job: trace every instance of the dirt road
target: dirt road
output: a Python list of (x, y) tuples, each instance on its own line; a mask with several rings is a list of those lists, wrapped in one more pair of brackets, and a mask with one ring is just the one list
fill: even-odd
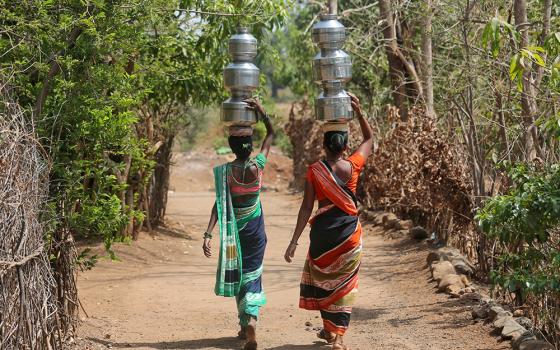
[[(237, 331), (235, 303), (231, 298), (216, 297), (213, 293), (216, 261), (204, 257), (200, 248), (202, 235), (214, 197), (208, 188), (211, 177), (208, 167), (221, 160), (190, 159), (178, 165), (174, 177), (175, 192), (170, 194), (168, 216), (175, 224), (173, 229), (164, 230), (152, 236), (145, 234), (131, 246), (117, 246), (120, 262), (103, 261), (93, 270), (79, 275), (80, 298), (89, 316), (82, 321), (76, 348), (83, 349), (127, 348), (132, 349), (239, 349), (243, 344), (234, 337)], [(376, 227), (366, 226), (364, 240), (365, 257), (362, 264), (359, 298), (354, 310), (346, 341), (354, 350), (379, 349), (452, 349), (473, 350), (508, 349), (509, 345), (497, 343), (485, 326), (473, 323), (467, 307), (458, 301), (433, 293), (433, 285), (427, 282), (428, 272), (422, 268), (426, 254), (417, 245), (406, 241), (386, 241)], [(306, 234), (302, 238), (295, 263), (287, 264), (282, 258), (296, 220), (299, 196), (270, 190), (262, 195), (268, 239), (263, 280), (268, 299), (258, 327), (260, 349), (279, 350), (328, 349), (316, 338), (314, 328), (322, 325), (318, 313), (297, 309), (299, 281), (307, 244)], [(198, 181), (188, 181), (195, 172)]]

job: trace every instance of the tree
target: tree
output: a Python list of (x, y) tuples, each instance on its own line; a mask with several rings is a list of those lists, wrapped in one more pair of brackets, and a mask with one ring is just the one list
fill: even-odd
[(284, 19), (289, 2), (278, 0), (254, 1), (173, 1), (157, 0), (132, 3), (125, 1), (57, 1), (37, 0), (22, 2), (0, 0), (0, 82), (13, 93), (15, 101), (23, 107), (27, 120), (33, 120), (46, 154), (52, 166), (49, 176), (49, 191), (45, 219), (48, 223), (46, 237), (55, 279), (61, 319), (73, 326), (77, 304), (75, 292), (68, 283), (74, 283), (74, 266), (90, 267), (95, 258), (82, 254), (76, 258), (73, 248), (73, 238), (95, 237), (102, 238), (108, 251), (114, 241), (130, 239), (137, 236), (143, 225), (161, 224), (165, 210), (171, 152), (175, 133), (188, 121), (187, 114), (191, 107), (209, 105), (223, 98), (222, 70), (227, 60), (227, 39), (239, 25), (249, 25), (257, 37), (261, 37), (264, 31), (280, 24)]

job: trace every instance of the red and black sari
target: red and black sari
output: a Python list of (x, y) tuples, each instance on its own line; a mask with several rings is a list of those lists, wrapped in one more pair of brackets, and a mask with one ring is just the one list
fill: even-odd
[(358, 281), (358, 274), (362, 251), (361, 225), (359, 221), (355, 192), (358, 176), (365, 162), (364, 158), (358, 152), (348, 158), (352, 166), (352, 178), (346, 183), (340, 180), (332, 170), (326, 161), (316, 162), (309, 167), (307, 178), (313, 185), (319, 201), (325, 198), (333, 203), (319, 209), (316, 214), (310, 221), (311, 227), (309, 252), (305, 263), (300, 286), (300, 308), (311, 310), (320, 310), (325, 330), (340, 335), (344, 334), (349, 325), (353, 302), (357, 293)]

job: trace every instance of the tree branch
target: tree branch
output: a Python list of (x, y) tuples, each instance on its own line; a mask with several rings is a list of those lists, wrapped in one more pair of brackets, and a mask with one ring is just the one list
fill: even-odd
[(50, 88), (50, 84), (53, 78), (59, 73), (61, 69), (59, 64), (57, 58), (65, 55), (68, 50), (72, 49), (75, 45), (77, 39), (83, 31), (83, 27), (76, 27), (69, 33), (65, 49), (60, 50), (57, 54), (52, 57), (49, 71), (47, 75), (43, 81), (43, 85), (35, 103), (33, 113), (34, 118), (37, 119), (41, 114), (47, 97), (49, 93)]

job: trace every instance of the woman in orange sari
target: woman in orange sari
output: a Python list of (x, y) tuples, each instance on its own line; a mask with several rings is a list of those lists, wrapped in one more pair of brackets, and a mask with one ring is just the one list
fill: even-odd
[[(300, 308), (319, 311), (323, 320), (323, 330), (316, 335), (331, 344), (333, 350), (347, 350), (348, 348), (343, 342), (343, 336), (349, 325), (353, 301), (357, 292), (359, 271), (362, 249), (361, 227), (358, 216), (356, 190), (359, 176), (372, 149), (372, 130), (363, 114), (357, 97), (351, 94), (352, 107), (358, 117), (364, 140), (349, 158), (342, 157), (347, 149), (348, 132), (343, 125), (332, 126), (327, 124), (324, 135), (324, 146), (326, 158), (309, 166), (307, 174), (304, 195), (293, 236), (285, 254), (286, 261), (291, 263), (298, 244), (298, 240), (308, 221), (311, 225), (310, 244), (303, 272), (300, 287)], [(313, 218), (309, 220), (314, 208), (315, 199), (319, 207)]]

